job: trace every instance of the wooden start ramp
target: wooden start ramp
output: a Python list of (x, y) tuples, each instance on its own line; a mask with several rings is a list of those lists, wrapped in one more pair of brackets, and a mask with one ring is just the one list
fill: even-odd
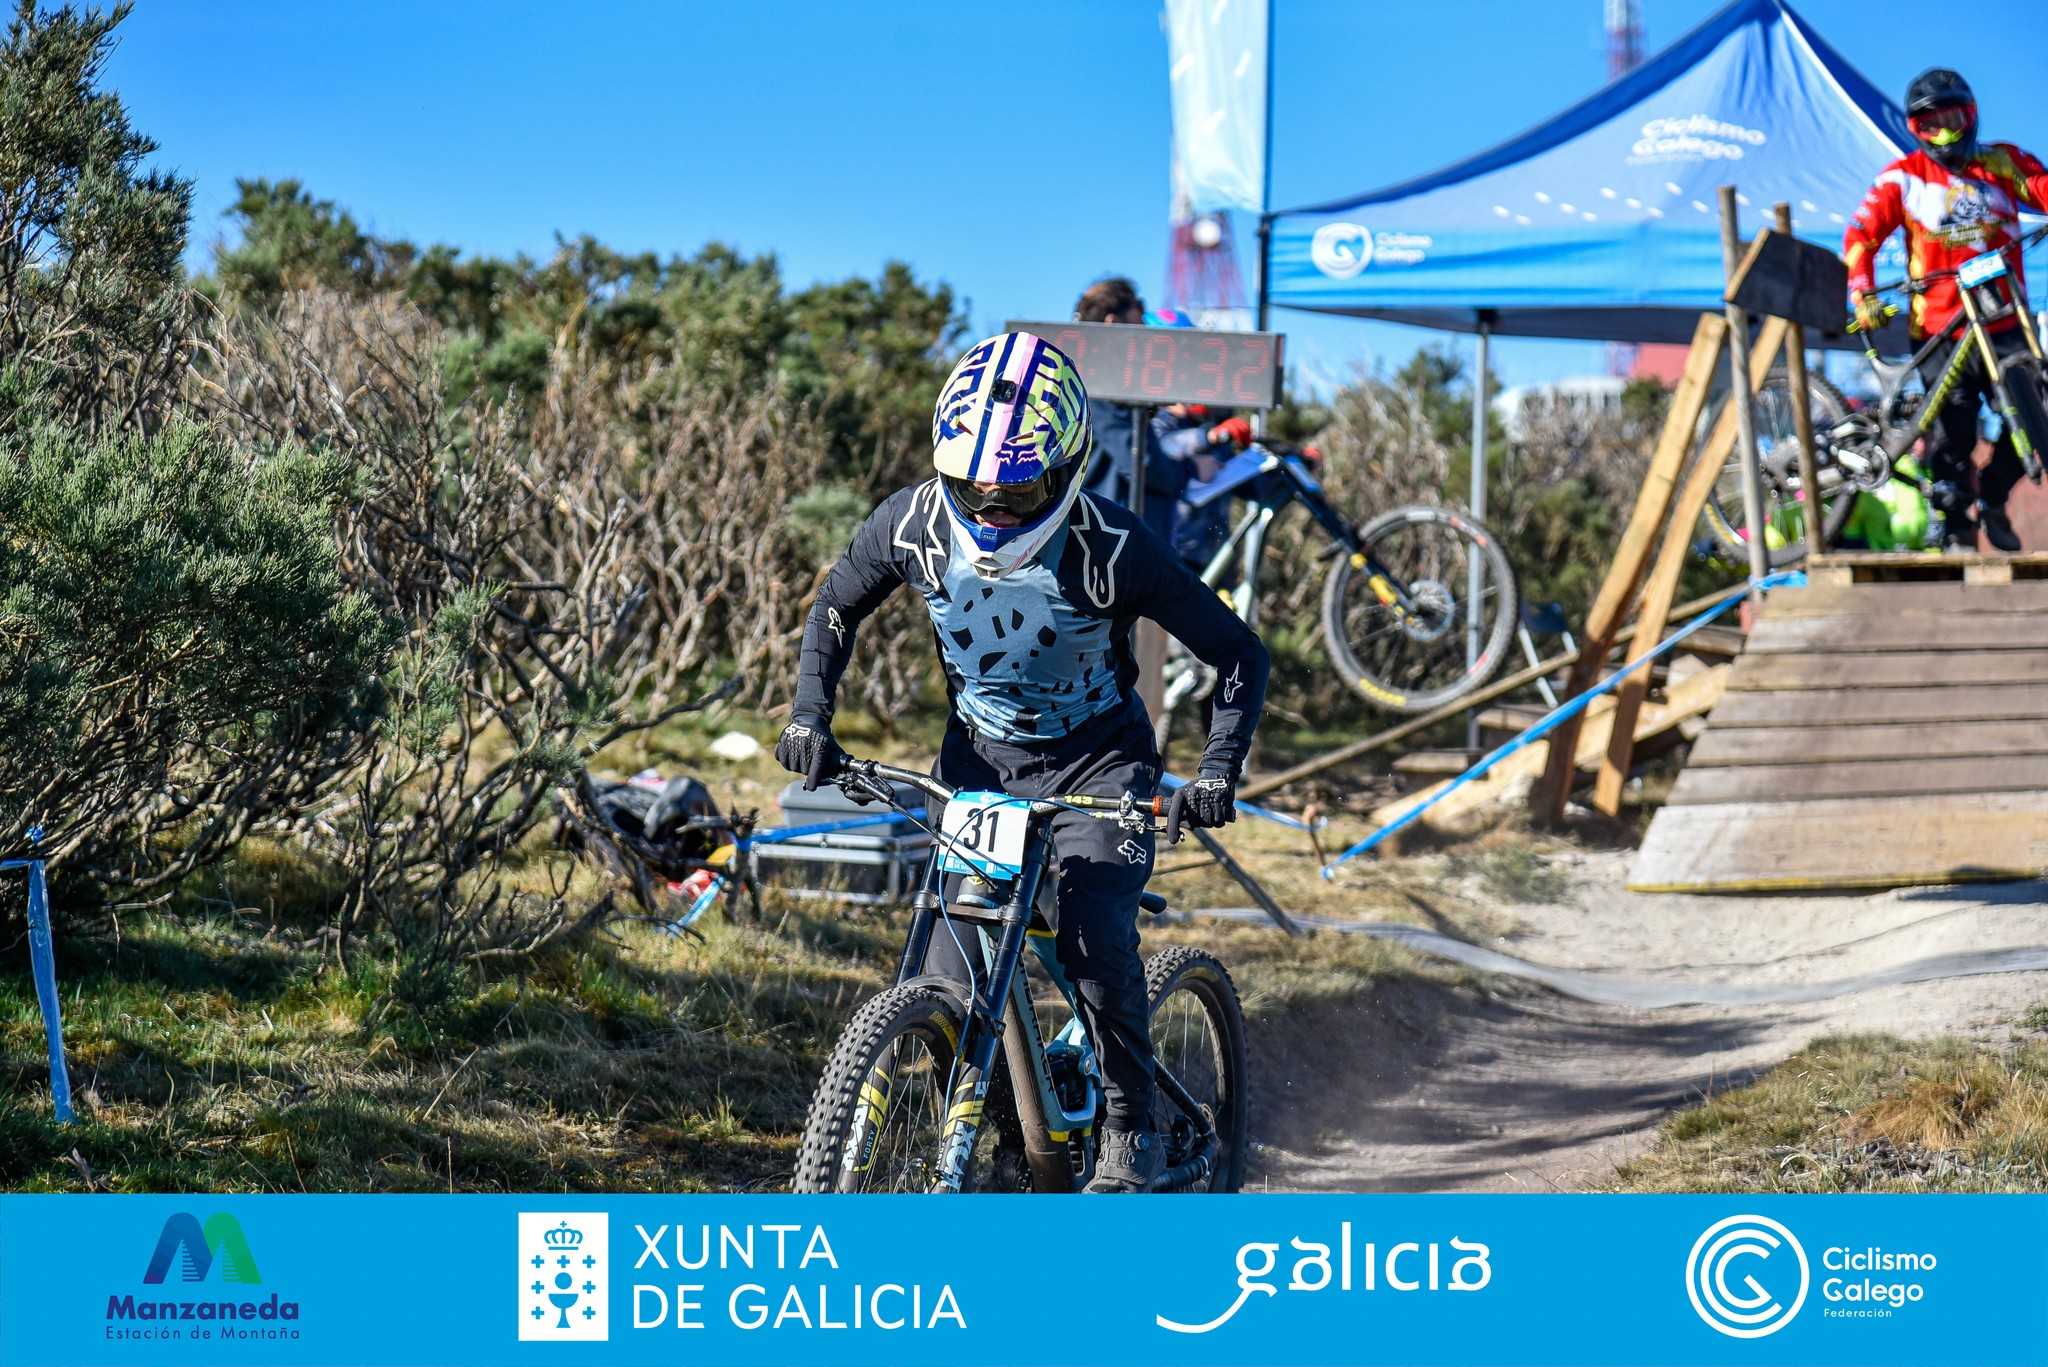
[(1945, 582), (1816, 582), (1772, 595), (1665, 806), (1655, 815), (1631, 872), (1631, 890), (1687, 892), (1862, 888), (2034, 877), (2048, 867), (2048, 580), (2025, 578), (2005, 583), (1966, 582), (1954, 571)]

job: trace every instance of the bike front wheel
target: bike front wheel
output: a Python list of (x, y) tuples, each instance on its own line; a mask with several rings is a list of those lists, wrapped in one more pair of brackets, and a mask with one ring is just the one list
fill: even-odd
[[(944, 1129), (965, 1017), (957, 1000), (939, 987), (921, 983), (897, 985), (865, 1003), (847, 1026), (831, 1056), (814, 1097), (800, 1145), (793, 1189), (797, 1193), (931, 1192), (939, 1182)], [(1015, 1121), (1001, 1077), (990, 1088), (987, 1109), (962, 1190), (1027, 1190)]]
[(2001, 367), (2003, 380), (2019, 430), (2011, 434), (2014, 450), (2031, 469), (2039, 468), (2039, 462), (2048, 461), (2048, 377), (2044, 377), (2039, 363), (2029, 355), (2005, 361)]
[[(1519, 609), (1518, 582), (1497, 538), (1470, 518), (1448, 509), (1413, 505), (1387, 512), (1360, 531), (1363, 552), (1336, 560), (1325, 584), (1321, 624), (1333, 664), (1348, 683), (1376, 705), (1398, 713), (1417, 714), (1433, 710), (1481, 686), (1497, 672), (1510, 650)], [(1388, 603), (1372, 582), (1371, 562), (1376, 561), (1406, 590), (1408, 603)]]
[(1187, 946), (1175, 946), (1148, 957), (1146, 968), (1153, 1048), (1158, 1067), (1171, 1072), (1212, 1126), (1217, 1140), (1204, 1172), (1196, 1161), (1203, 1156), (1204, 1140), (1194, 1119), (1161, 1087), (1153, 1105), (1152, 1128), (1165, 1141), (1167, 1173), (1180, 1169), (1188, 1175), (1164, 1188), (1179, 1191), (1235, 1192), (1242, 1186), (1248, 1153), (1248, 1109), (1244, 1020), (1236, 989), (1224, 965), (1212, 955)]
[[(1806, 555), (1805, 524), (1797, 458), (1799, 444), (1789, 374), (1782, 370), (1773, 370), (1753, 395), (1753, 416), (1761, 473), (1762, 513), (1769, 564), (1775, 569), (1790, 564)], [(1726, 556), (1746, 561), (1749, 534), (1743, 493), (1742, 458), (1739, 439), (1729, 454), (1702, 513), (1702, 523)], [(1829, 381), (1809, 374), (1807, 400), (1814, 433), (1828, 433), (1851, 414), (1847, 400)], [(1843, 483), (1825, 496), (1824, 529), (1830, 543), (1841, 533), (1859, 491)], [(1725, 395), (1699, 422), (1701, 439), (1715, 428), (1728, 402)], [(1815, 453), (1824, 490), (1828, 488), (1829, 458), (1825, 450)]]

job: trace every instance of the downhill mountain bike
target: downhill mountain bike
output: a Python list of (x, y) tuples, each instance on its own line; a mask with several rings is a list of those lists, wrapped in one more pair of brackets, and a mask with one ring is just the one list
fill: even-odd
[[(912, 914), (894, 985), (860, 1007), (834, 1047), (808, 1114), (793, 1184), (797, 1192), (1063, 1192), (1079, 1190), (1092, 1177), (1102, 1095), (1094, 1048), (1076, 1013), (1074, 990), (1054, 956), (1057, 872), (1044, 819), (1063, 808), (1118, 822), (1135, 834), (1163, 828), (1170, 844), (1179, 832), (1183, 788), (1170, 803), (1078, 795), (1033, 800), (998, 792), (954, 790), (930, 776), (870, 761), (851, 761), (835, 780), (847, 793), (886, 803), (925, 826), (924, 817), (898, 804), (891, 782), (914, 785), (940, 804), (934, 853)], [(1165, 1144), (1165, 1169), (1154, 1190), (1229, 1192), (1242, 1184), (1247, 1152), (1246, 1032), (1235, 988), (1224, 965), (1206, 953), (1181, 945), (1150, 956), (1145, 963), (1159, 1088), (1150, 1124)], [(1064, 1002), (1065, 1020), (1046, 1037), (1031, 999), (1023, 958), (1028, 943)], [(925, 971), (935, 937), (951, 937), (968, 980)], [(1147, 891), (1140, 904), (1153, 915), (1165, 911), (1165, 898)]]
[[(1506, 659), (1518, 619), (1518, 582), (1497, 538), (1472, 518), (1450, 509), (1420, 505), (1397, 507), (1359, 527), (1331, 506), (1318, 475), (1320, 456), (1312, 449), (1264, 440), (1233, 456), (1211, 479), (1189, 486), (1182, 500), (1191, 516), (1225, 498), (1245, 505), (1229, 534), (1199, 576), (1249, 624), (1257, 627), (1260, 564), (1273, 520), (1291, 504), (1299, 503), (1329, 540), (1323, 556), (1332, 560), (1322, 595), (1320, 626), (1329, 659), (1346, 682), (1374, 705), (1409, 715), (1432, 710), (1484, 684)], [(1184, 701), (1205, 696), (1214, 683), (1214, 673), (1178, 645), (1169, 652), (1159, 730), (1162, 743), (1173, 712)]]
[[(1956, 268), (1882, 286), (1877, 293), (1920, 293), (1939, 280), (1956, 279), (1961, 307), (1956, 316), (1903, 361), (1883, 361), (1873, 336), (1864, 335), (1864, 355), (1880, 390), (1876, 401), (1856, 411), (1826, 379), (1809, 374), (1807, 399), (1813, 422), (1816, 475), (1821, 485), (1824, 530), (1831, 541), (1839, 534), (1858, 493), (1876, 490), (1893, 477), (1895, 464), (1933, 426), (1948, 395), (1973, 363), (1982, 364), (1993, 383), (2005, 429), (2030, 478), (2040, 483), (2048, 445), (2048, 366), (2034, 319), (2019, 296), (2011, 266), (2020, 251), (2048, 235), (2045, 227), (2016, 242), (1967, 260)], [(1786, 374), (1774, 370), (1755, 395), (1755, 426), (1763, 496), (1762, 511), (1771, 565), (1783, 566), (1806, 554), (1794, 402)], [(1733, 452), (1701, 517), (1711, 536), (1732, 555), (1746, 554), (1748, 534), (1741, 495), (1741, 455)], [(1989, 329), (2011, 317), (2026, 341), (2026, 354), (1999, 358)], [(1919, 367), (1945, 347), (1950, 348), (1946, 366), (1932, 389), (1918, 390)], [(1703, 434), (1719, 418), (1719, 406), (1701, 420)], [(1890, 319), (1902, 311), (1888, 303), (1882, 312)], [(1852, 316), (1845, 331), (1863, 333)]]

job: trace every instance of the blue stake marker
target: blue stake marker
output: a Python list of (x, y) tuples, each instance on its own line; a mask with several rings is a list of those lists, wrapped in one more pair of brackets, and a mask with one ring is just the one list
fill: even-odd
[[(29, 933), (33, 977), (45, 1027), (55, 1116), (60, 1123), (71, 1124), (76, 1122), (64, 1052), (51, 926), (48, 912), (44, 861), (37, 859), (0, 861), (0, 870), (23, 868), (27, 872)], [(31, 843), (40, 840), (40, 828), (29, 831)]]

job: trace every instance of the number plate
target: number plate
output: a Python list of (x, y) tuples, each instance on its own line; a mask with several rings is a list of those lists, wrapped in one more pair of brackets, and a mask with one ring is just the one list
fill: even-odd
[(2008, 266), (2002, 252), (1990, 252), (1969, 259), (1958, 268), (1957, 277), (1961, 284), (1972, 287), (1983, 284), (2007, 274)]
[(1022, 868), (1029, 815), (1028, 803), (1003, 793), (978, 791), (957, 793), (942, 812), (940, 868), (943, 872), (976, 875), (996, 881), (1017, 878)]

